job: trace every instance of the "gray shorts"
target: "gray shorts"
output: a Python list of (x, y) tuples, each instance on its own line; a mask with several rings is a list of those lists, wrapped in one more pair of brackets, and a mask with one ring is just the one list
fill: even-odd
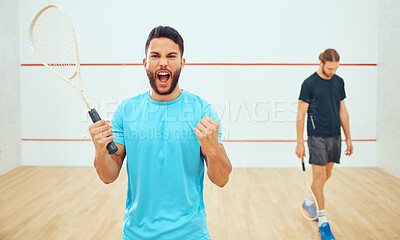
[(310, 155), (309, 159), (309, 163), (324, 166), (329, 162), (340, 163), (341, 151), (341, 136), (335, 137), (317, 137), (309, 136), (308, 139), (309, 155)]

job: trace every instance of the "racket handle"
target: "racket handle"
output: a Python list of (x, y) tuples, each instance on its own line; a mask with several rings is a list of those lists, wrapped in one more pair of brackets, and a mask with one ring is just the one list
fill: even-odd
[(302, 163), (302, 168), (304, 172), (305, 170), (305, 165), (303, 161)]
[[(97, 111), (93, 108), (88, 112), (94, 124), (95, 123), (101, 120), (101, 119)], [(107, 149), (109, 153), (110, 154), (114, 154), (118, 149), (114, 142), (112, 141), (107, 145)]]

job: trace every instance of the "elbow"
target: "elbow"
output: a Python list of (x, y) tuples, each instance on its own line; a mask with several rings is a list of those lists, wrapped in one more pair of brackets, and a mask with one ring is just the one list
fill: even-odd
[(349, 115), (347, 109), (345, 108), (341, 108), (340, 107), (339, 114), (341, 117), (344, 116), (348, 116)]
[(104, 176), (102, 173), (102, 176), (99, 172), (98, 175), (100, 179), (103, 183), (107, 185), (112, 183), (117, 179), (118, 175), (116, 176), (108, 175), (110, 176)]
[(226, 185), (229, 181), (230, 177), (229, 178), (231, 171), (232, 173), (232, 166), (230, 165), (228, 170), (227, 171), (226, 176), (223, 181), (222, 180), (220, 184), (215, 184), (219, 187), (222, 188), (226, 186)]
[(347, 120), (349, 117), (348, 113), (346, 112), (339, 112), (340, 119), (343, 120)]
[(301, 123), (303, 120), (304, 122), (305, 115), (298, 114), (296, 118), (296, 122)]
[(225, 187), (226, 185), (229, 181), (229, 176), (226, 180), (216, 183), (214, 183), (215, 185), (221, 188)]
[(107, 185), (112, 183), (116, 180), (101, 179), (103, 182), (103, 183)]
[(102, 182), (107, 185), (112, 183), (117, 179), (115, 178), (105, 177), (105, 176), (98, 174), (99, 177)]
[(115, 178), (108, 178), (104, 176), (100, 170), (100, 169), (96, 163), (96, 160), (94, 164), (94, 165), (98, 176), (103, 183), (107, 185), (114, 182), (117, 179)]
[(229, 181), (229, 176), (232, 170), (231, 167), (224, 177), (217, 179), (211, 179), (213, 183), (217, 186), (221, 188), (225, 187)]

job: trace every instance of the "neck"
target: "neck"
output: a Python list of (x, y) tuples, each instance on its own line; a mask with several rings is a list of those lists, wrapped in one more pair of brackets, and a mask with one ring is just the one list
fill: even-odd
[(171, 101), (179, 97), (182, 92), (182, 91), (179, 87), (179, 83), (178, 83), (172, 93), (171, 93), (167, 95), (162, 95), (158, 94), (152, 89), (151, 88), (150, 95), (151, 99), (152, 99), (159, 102), (166, 102)]
[(330, 80), (330, 78), (323, 73), (322, 68), (321, 66), (316, 72), (321, 78), (326, 80)]

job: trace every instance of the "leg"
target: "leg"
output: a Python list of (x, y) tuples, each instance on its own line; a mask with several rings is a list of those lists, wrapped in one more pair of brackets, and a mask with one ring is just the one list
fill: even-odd
[(333, 168), (335, 163), (333, 162), (328, 162), (326, 165), (326, 181), (331, 177)]
[(317, 200), (318, 204), (320, 210), (325, 209), (324, 202), (324, 198), (323, 189), (326, 182), (327, 176), (327, 167), (314, 164), (312, 164), (313, 177), (313, 181), (311, 187), (312, 190)]
[(332, 240), (334, 238), (331, 232), (329, 224), (327, 220), (326, 215), (324, 197), (324, 187), (327, 181), (331, 176), (332, 170), (335, 163), (327, 161), (332, 158), (333, 155), (329, 152), (330, 147), (329, 144), (330, 139), (320, 138), (313, 138), (309, 145), (310, 153), (310, 163), (312, 164), (313, 176), (313, 181), (311, 187), (313, 191), (319, 206), (318, 218), (319, 226), (319, 231), (321, 239), (326, 239)]

